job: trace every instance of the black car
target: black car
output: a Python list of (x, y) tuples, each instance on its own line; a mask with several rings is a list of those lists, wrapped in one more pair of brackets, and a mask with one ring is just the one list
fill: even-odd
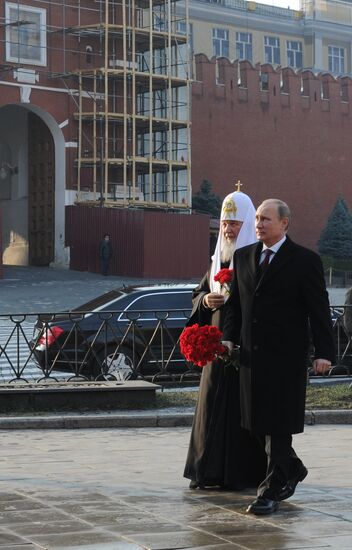
[(191, 365), (187, 365), (179, 350), (178, 339), (189, 317), (192, 306), (192, 291), (195, 286), (182, 284), (154, 286), (133, 286), (121, 288), (111, 291), (69, 312), (53, 315), (38, 315), (31, 346), (35, 359), (46, 376), (51, 375), (56, 371), (68, 372), (75, 376), (98, 379), (109, 375), (119, 380), (132, 378), (159, 375), (174, 376), (194, 370)]

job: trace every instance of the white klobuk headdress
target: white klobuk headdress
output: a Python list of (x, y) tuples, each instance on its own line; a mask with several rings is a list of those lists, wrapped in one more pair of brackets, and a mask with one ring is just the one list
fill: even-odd
[[(249, 196), (240, 191), (236, 191), (226, 196), (222, 204), (220, 222), (227, 220), (243, 222), (236, 241), (236, 250), (247, 245), (257, 242), (255, 227), (255, 216), (256, 212), (253, 204)], [(221, 253), (223, 238), (221, 225), (218, 238), (214, 254), (212, 258), (212, 264), (210, 276), (210, 284), (211, 292), (221, 292), (221, 287), (219, 283), (214, 281), (214, 277), (221, 268)], [(230, 269), (233, 267), (233, 260), (231, 260)]]

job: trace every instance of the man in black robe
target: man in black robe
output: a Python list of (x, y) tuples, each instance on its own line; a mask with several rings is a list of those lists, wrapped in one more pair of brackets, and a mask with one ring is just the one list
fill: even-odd
[[(256, 439), (240, 426), (239, 392), (238, 373), (233, 365), (227, 365), (221, 360), (216, 360), (203, 368), (184, 476), (190, 479), (190, 488), (194, 489), (215, 486), (233, 490), (256, 486), (265, 474), (266, 464), (266, 456)], [(255, 209), (250, 198), (244, 193), (237, 191), (229, 195), (224, 199), (221, 212), (219, 237), (210, 267), (193, 294), (193, 308), (189, 324), (214, 325), (221, 329), (223, 320), (224, 304), (228, 296), (228, 290), (213, 279), (221, 268), (232, 268), (233, 254), (235, 249), (256, 241), (255, 230)]]

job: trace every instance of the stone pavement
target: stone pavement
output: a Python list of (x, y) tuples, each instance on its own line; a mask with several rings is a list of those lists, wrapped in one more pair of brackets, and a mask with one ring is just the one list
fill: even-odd
[(68, 550), (135, 550), (139, 549), (248, 550), (321, 549), (348, 550), (352, 549), (352, 426), (309, 426), (304, 433), (295, 437), (295, 447), (309, 469), (309, 475), (290, 500), (281, 504), (278, 512), (269, 517), (246, 516), (245, 509), (253, 498), (253, 492), (190, 491), (182, 474), (190, 433), (190, 428), (118, 429), (14, 431), (1, 431), (0, 468), (0, 549), (15, 550), (63, 549)]
[[(352, 425), (307, 425), (305, 433), (295, 437), (295, 448), (309, 468), (309, 476), (289, 501), (282, 503), (278, 512), (269, 518), (246, 516), (245, 509), (253, 498), (253, 492), (190, 491), (182, 475), (190, 433), (190, 427), (149, 427), (72, 429), (2, 430), (0, 425), (0, 550), (126, 550), (149, 549), (162, 550), (183, 549), (206, 550), (272, 550), (329, 548), (335, 550), (352, 550)], [(5, 279), (0, 281), (1, 313), (58, 311), (75, 307), (108, 290), (127, 284), (154, 282), (53, 269), (5, 267)], [(345, 289), (335, 289), (330, 293), (332, 305), (341, 305), (344, 300)], [(74, 418), (70, 423), (66, 417), (66, 426), (73, 428), (79, 424)], [(20, 427), (19, 418), (13, 424)]]
[[(125, 285), (142, 284), (149, 284), (183, 282), (188, 283), (192, 282), (196, 283), (199, 281), (186, 279), (177, 281), (110, 276), (105, 277), (99, 274), (46, 267), (32, 267), (4, 266), (4, 278), (0, 280), (0, 314), (15, 313), (25, 313), (56, 312), (71, 309), (85, 303), (93, 298), (111, 290)], [(331, 288), (329, 292), (331, 305), (343, 305), (345, 297), (346, 288)]]
[(0, 280), (0, 299), (1, 309), (0, 314), (17, 313), (28, 313), (57, 312), (67, 310), (79, 306), (100, 295), (113, 289), (119, 288), (125, 285), (140, 285), (176, 282), (193, 282), (188, 279), (175, 281), (165, 280), (135, 278), (131, 277), (104, 276), (92, 273), (45, 267), (32, 267), (4, 266), (4, 278)]

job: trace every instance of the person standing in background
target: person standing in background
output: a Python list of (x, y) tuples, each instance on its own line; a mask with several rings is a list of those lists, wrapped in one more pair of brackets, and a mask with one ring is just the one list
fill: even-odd
[(110, 260), (112, 256), (112, 247), (109, 234), (105, 234), (99, 245), (99, 255), (102, 275), (107, 276), (108, 274)]

